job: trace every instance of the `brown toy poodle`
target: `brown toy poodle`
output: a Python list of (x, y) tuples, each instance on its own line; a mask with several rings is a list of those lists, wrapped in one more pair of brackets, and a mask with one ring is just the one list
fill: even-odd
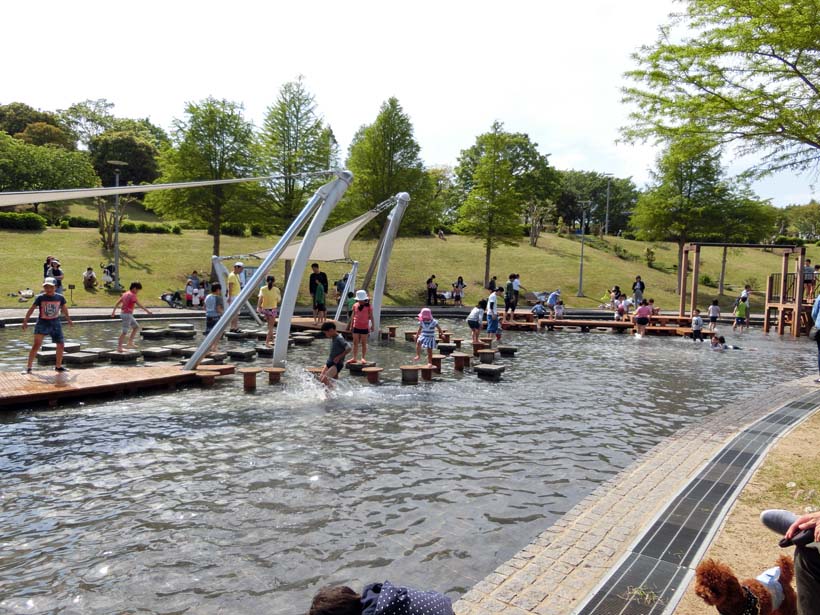
[(792, 557), (783, 555), (778, 558), (778, 566), (780, 570), (779, 582), (782, 587), (782, 601), (777, 609), (773, 609), (773, 595), (764, 583), (757, 579), (746, 579), (740, 582), (728, 566), (711, 559), (704, 560), (696, 569), (695, 586), (695, 593), (708, 604), (716, 607), (721, 615), (743, 615), (747, 614), (772, 615), (796, 615), (796, 595), (792, 585), (794, 570)]

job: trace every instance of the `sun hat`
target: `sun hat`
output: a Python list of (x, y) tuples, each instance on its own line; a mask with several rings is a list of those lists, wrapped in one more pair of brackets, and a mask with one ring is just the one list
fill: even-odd
[(241, 262), (236, 262), (234, 265), (234, 267), (240, 267), (244, 268), (244, 264)]
[(52, 277), (48, 277), (46, 278), (45, 278), (43, 283), (42, 286), (52, 286), (56, 287), (57, 285), (56, 279)]
[(356, 292), (356, 300), (359, 301), (363, 301), (368, 300), (368, 296), (366, 290), (362, 289)]
[(56, 259), (52, 259), (51, 264), (60, 266), (60, 261)]
[(432, 313), (430, 309), (428, 308), (424, 308), (419, 312), (418, 316), (418, 320), (431, 320), (432, 318)]

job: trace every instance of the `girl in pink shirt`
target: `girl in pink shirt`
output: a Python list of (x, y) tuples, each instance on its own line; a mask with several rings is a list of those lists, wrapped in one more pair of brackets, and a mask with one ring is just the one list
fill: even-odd
[(352, 357), (348, 362), (355, 363), (357, 360), (359, 344), (362, 350), (362, 356), (361, 363), (366, 363), (367, 343), (368, 336), (372, 329), (372, 322), (373, 312), (366, 290), (359, 290), (356, 294), (357, 301), (353, 306), (351, 323), (353, 335), (353, 346)]
[(652, 309), (649, 305), (647, 300), (643, 299), (633, 315), (633, 320), (636, 326), (637, 332), (638, 335), (642, 336), (646, 334), (646, 327), (650, 321), (652, 313)]

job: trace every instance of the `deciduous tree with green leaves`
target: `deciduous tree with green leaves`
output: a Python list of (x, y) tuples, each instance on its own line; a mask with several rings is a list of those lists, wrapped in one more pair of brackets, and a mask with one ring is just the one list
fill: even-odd
[(159, 177), (158, 151), (154, 145), (137, 134), (129, 132), (115, 131), (108, 131), (92, 138), (89, 144), (89, 153), (95, 169), (105, 186), (112, 186), (114, 182), (114, 175), (115, 167), (107, 162), (113, 160), (128, 162), (127, 166), (117, 167), (120, 171), (120, 184), (132, 184), (151, 183)]
[(816, 167), (820, 159), (820, 4), (817, 0), (793, 0), (786, 2), (751, 0), (687, 0), (684, 11), (671, 17), (670, 23), (662, 27), (657, 40), (633, 55), (638, 67), (626, 75), (635, 84), (625, 89), (625, 101), (637, 107), (631, 115), (632, 124), (622, 130), (627, 140), (666, 139), (674, 136), (709, 135), (719, 143), (737, 143), (740, 153), (762, 154), (752, 169), (760, 174), (783, 169), (801, 170)]
[(317, 187), (327, 180), (323, 177), (307, 177), (302, 175), (335, 168), (338, 164), (338, 146), (332, 131), (318, 113), (315, 98), (306, 88), (300, 75), (296, 80), (286, 83), (281, 87), (276, 102), (268, 108), (260, 138), (260, 162), (265, 175), (278, 175), (284, 179), (269, 182), (270, 207), (266, 207), (267, 213), (273, 217), (273, 228), (282, 231), (291, 223)]
[[(161, 183), (229, 179), (252, 176), (255, 166), (255, 135), (253, 125), (244, 117), (242, 104), (210, 97), (197, 103), (190, 103), (186, 106), (185, 118), (175, 120), (173, 133), (174, 147), (166, 149), (160, 156)], [(213, 234), (213, 254), (220, 255), (221, 225), (226, 222), (241, 222), (249, 219), (249, 213), (259, 198), (261, 189), (257, 184), (239, 183), (226, 185), (151, 192), (146, 195), (145, 205), (165, 217), (180, 218), (207, 225)]]
[[(503, 130), (503, 124), (496, 121), (489, 132), (478, 136), (476, 146), (462, 153), (457, 174), (469, 188), (466, 198), (459, 209), (458, 231), (481, 240), (485, 250), (484, 287), (489, 283), (492, 251), (498, 245), (516, 245), (522, 236), (522, 224), (523, 204), (517, 191), (513, 154), (516, 149), (511, 135)], [(477, 150), (481, 152), (477, 159), (474, 154)]]
[(0, 130), (13, 136), (24, 131), (28, 125), (36, 123), (43, 123), (57, 127), (61, 127), (58, 119), (56, 115), (52, 113), (38, 110), (24, 103), (18, 102), (14, 102), (0, 106)]

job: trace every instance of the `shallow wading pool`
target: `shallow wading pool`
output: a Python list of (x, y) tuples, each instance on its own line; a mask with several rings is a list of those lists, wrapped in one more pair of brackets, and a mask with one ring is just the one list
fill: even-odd
[[(710, 352), (707, 345), (680, 338), (635, 338), (614, 333), (507, 333), (504, 340), (520, 348), (500, 383), (479, 382), (473, 374), (455, 375), (450, 361), (434, 382), (402, 387), (397, 367), (412, 359), (413, 345), (400, 339), (372, 347), (368, 357), (386, 368), (383, 385), (374, 387), (346, 372), (330, 396), (298, 367), (322, 365), (328, 353), (327, 340), (291, 349), (286, 384), (270, 387), (261, 378), (256, 394), (244, 394), (239, 378), (221, 379), (213, 389), (195, 389), (0, 415), (0, 611), (16, 613), (87, 612), (303, 613), (317, 587), (336, 582), (355, 586), (386, 579), (459, 595), (498, 566), (595, 488), (667, 436), (736, 399), (817, 369), (815, 344), (751, 332), (728, 340), (757, 351)], [(0, 370), (21, 369), (32, 334), (11, 328), (0, 331)], [(109, 347), (119, 333), (118, 322), (66, 328), (68, 340)], [(441, 321), (461, 337), (470, 338), (463, 321)], [(412, 319), (387, 321), (403, 330), (413, 328)]]

